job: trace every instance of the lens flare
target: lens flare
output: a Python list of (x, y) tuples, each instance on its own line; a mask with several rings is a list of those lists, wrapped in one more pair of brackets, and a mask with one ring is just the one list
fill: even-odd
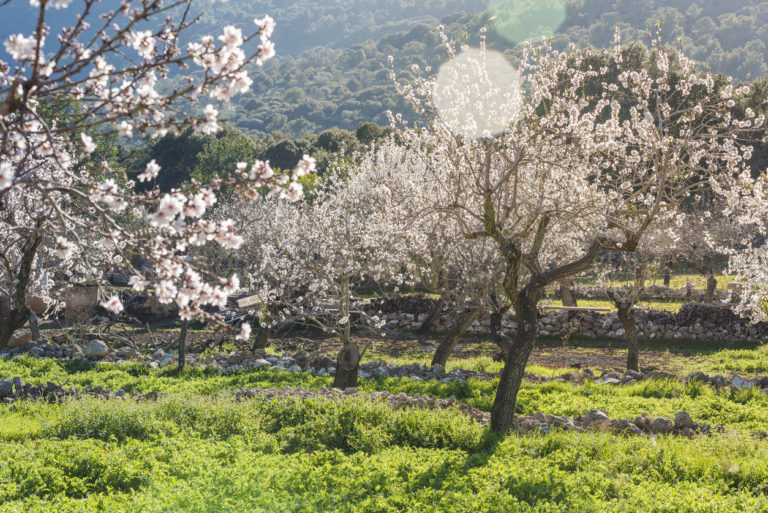
[(440, 119), (454, 132), (470, 138), (487, 137), (501, 132), (516, 119), (519, 113), (522, 99), (519, 73), (501, 53), (494, 51), (469, 48), (442, 65), (437, 76), (433, 97)]
[(539, 40), (543, 37), (548, 37), (554, 34), (564, 22), (566, 15), (566, 0), (491, 0), (488, 9), (490, 15), (495, 17), (494, 28), (498, 34), (513, 43), (520, 43)]

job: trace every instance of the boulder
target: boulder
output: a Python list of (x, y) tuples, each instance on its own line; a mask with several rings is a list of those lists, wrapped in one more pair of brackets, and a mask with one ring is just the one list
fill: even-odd
[(169, 352), (163, 356), (159, 363), (159, 367), (163, 367), (168, 365), (172, 363), (174, 359), (175, 355), (175, 351), (171, 351)]
[(680, 430), (684, 430), (688, 428), (692, 428), (694, 426), (694, 422), (692, 418), (688, 413), (684, 411), (680, 411), (675, 415), (674, 422), (674, 428)]
[(13, 396), (13, 380), (9, 379), (0, 380), (0, 399)]
[(97, 359), (102, 358), (108, 355), (110, 351), (109, 347), (103, 342), (99, 340), (91, 340), (88, 344), (85, 351), (85, 356), (88, 358), (95, 358)]
[(649, 428), (651, 433), (658, 434), (667, 434), (671, 433), (674, 427), (673, 423), (670, 419), (663, 417), (658, 417), (653, 420), (650, 424)]
[(606, 423), (610, 420), (606, 412), (601, 410), (593, 409), (588, 412), (585, 416), (584, 422), (591, 427), (595, 427)]
[(11, 337), (8, 343), (8, 348), (22, 347), (32, 342), (33, 338), (32, 332), (28, 330), (17, 330)]
[(637, 435), (642, 434), (642, 431), (631, 421), (627, 419), (623, 419), (619, 420), (613, 420), (609, 422), (608, 427), (611, 432), (619, 434), (633, 434)]
[(749, 388), (753, 386), (754, 384), (753, 382), (749, 380), (745, 380), (742, 378), (738, 376), (734, 376), (732, 379), (732, 383), (735, 388), (738, 389), (745, 388)]

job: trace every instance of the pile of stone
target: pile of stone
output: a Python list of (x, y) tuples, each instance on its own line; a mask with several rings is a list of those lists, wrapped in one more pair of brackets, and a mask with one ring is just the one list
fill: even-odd
[[(653, 417), (646, 413), (634, 419), (610, 419), (603, 410), (591, 410), (585, 414), (574, 417), (551, 415), (540, 413), (530, 416), (515, 415), (515, 426), (520, 434), (539, 433), (546, 434), (555, 429), (574, 431), (596, 430), (629, 435), (676, 435), (690, 437), (699, 434), (709, 434), (713, 431), (709, 425), (695, 422), (686, 411), (679, 412), (671, 419), (664, 417)], [(453, 396), (447, 399), (441, 399), (430, 396), (418, 394), (411, 396), (404, 393), (394, 394), (387, 392), (361, 392), (354, 388), (343, 390), (323, 387), (318, 390), (295, 389), (290, 387), (280, 388), (241, 388), (234, 391), (237, 400), (256, 398), (271, 399), (283, 397), (298, 397), (302, 399), (324, 398), (334, 400), (351, 397), (365, 399), (375, 402), (384, 402), (396, 409), (422, 408), (429, 409), (457, 409), (485, 427), (490, 423), (490, 414), (482, 411), (468, 404), (459, 402)]]
[(357, 398), (365, 399), (374, 402), (382, 402), (395, 409), (408, 409), (412, 408), (431, 409), (457, 409), (482, 425), (487, 425), (490, 421), (490, 415), (468, 404), (459, 402), (453, 395), (447, 399), (442, 399), (427, 395), (417, 394), (410, 396), (404, 393), (394, 394), (385, 391), (367, 392), (361, 392), (355, 387), (344, 389), (322, 387), (318, 390), (298, 389), (290, 387), (282, 388), (241, 388), (234, 391), (235, 396), (238, 400), (256, 398), (272, 399), (283, 397), (298, 397), (302, 399), (309, 399), (324, 398), (328, 399)]
[(662, 417), (653, 417), (646, 412), (634, 419), (610, 419), (606, 412), (594, 409), (585, 414), (572, 417), (564, 416), (547, 415), (540, 413), (530, 416), (522, 416), (516, 417), (516, 427), (521, 434), (532, 433), (548, 433), (553, 429), (559, 429), (573, 431), (595, 430), (628, 435), (676, 435), (690, 437), (699, 434), (709, 434), (713, 431), (710, 425), (695, 422), (687, 412), (683, 411), (676, 413), (673, 419)]
[(0, 401), (4, 403), (12, 403), (19, 400), (45, 400), (51, 402), (55, 402), (65, 398), (75, 398), (87, 396), (103, 399), (115, 399), (154, 400), (164, 395), (153, 392), (146, 394), (140, 394), (136, 392), (129, 394), (122, 390), (112, 392), (100, 386), (90, 386), (83, 389), (79, 389), (74, 387), (66, 388), (66, 383), (62, 384), (49, 381), (45, 384), (35, 385), (25, 382), (19, 377), (0, 379)]

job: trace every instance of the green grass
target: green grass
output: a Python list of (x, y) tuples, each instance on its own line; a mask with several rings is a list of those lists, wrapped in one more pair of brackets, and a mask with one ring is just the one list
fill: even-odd
[[(0, 512), (94, 512), (98, 511), (223, 512), (312, 511), (377, 512), (387, 511), (514, 512), (630, 512), (641, 511), (694, 512), (768, 511), (764, 489), (768, 483), (768, 444), (737, 433), (687, 439), (671, 438), (624, 437), (601, 433), (566, 433), (498, 439), (456, 412), (394, 411), (384, 406), (351, 399), (342, 402), (285, 400), (236, 402), (201, 398), (171, 398), (154, 403), (136, 404), (87, 400), (56, 405), (33, 404), (20, 407), (30, 415), (49, 414), (42, 428), (29, 429), (26, 438), (0, 442)], [(12, 412), (0, 406), (0, 419)]]
[[(663, 310), (677, 313), (685, 302), (669, 300), (671, 301), (641, 301), (637, 304), (643, 307), (655, 310)], [(596, 308), (610, 308), (613, 312), (618, 311), (613, 302), (607, 299), (587, 299), (579, 298), (577, 302), (579, 307)], [(542, 305), (559, 306), (563, 306), (561, 299), (552, 298), (542, 302)]]
[[(754, 431), (768, 431), (768, 395), (756, 388), (734, 391), (718, 390), (703, 384), (654, 379), (620, 387), (588, 383), (580, 386), (557, 381), (540, 384), (525, 382), (519, 395), (518, 412), (576, 415), (598, 407), (614, 418), (632, 418), (644, 412), (669, 417), (686, 409), (695, 420), (726, 428), (726, 432), (690, 439), (663, 437), (626, 437), (596, 432), (549, 434), (499, 439), (458, 411), (398, 410), (357, 397), (340, 401), (284, 399), (235, 401), (230, 391), (240, 386), (313, 388), (330, 385), (331, 379), (259, 369), (227, 375), (201, 369), (155, 370), (138, 365), (77, 365), (48, 360), (23, 358), (0, 361), (0, 377), (19, 376), (32, 383), (69, 380), (68, 386), (100, 385), (114, 390), (167, 392), (168, 396), (156, 402), (81, 399), (61, 403), (23, 402), (0, 406), (0, 512), (42, 512), (327, 512), (447, 511), (454, 512), (768, 512), (768, 443), (751, 438)], [(643, 349), (666, 350), (670, 360), (686, 371), (768, 373), (768, 346), (723, 347), (713, 344), (678, 341), (665, 345), (644, 345)], [(498, 380), (473, 380), (457, 383), (395, 379), (360, 380), (360, 390), (454, 397), (489, 412)], [(492, 343), (477, 341), (478, 356), (450, 360), (448, 366), (497, 371), (501, 364), (491, 360)], [(417, 349), (397, 358), (400, 363), (428, 362), (431, 353)], [(605, 340), (582, 340), (583, 351), (605, 351)], [(565, 370), (530, 365), (528, 371), (555, 376)], [(552, 351), (559, 351), (557, 339), (541, 340)], [(384, 356), (371, 350), (369, 358)]]

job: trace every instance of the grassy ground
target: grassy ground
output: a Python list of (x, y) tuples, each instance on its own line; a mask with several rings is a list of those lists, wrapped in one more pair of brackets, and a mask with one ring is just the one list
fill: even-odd
[[(672, 312), (678, 312), (685, 302), (669, 300), (670, 301), (640, 301), (638, 304), (643, 307), (655, 310), (664, 310)], [(577, 302), (579, 307), (600, 308), (608, 308), (612, 311), (618, 310), (613, 303), (607, 299), (587, 299), (579, 298)], [(544, 300), (541, 305), (563, 306), (562, 300), (554, 298)]]
[[(616, 387), (589, 383), (579, 386), (564, 382), (524, 383), (518, 402), (519, 413), (579, 414), (593, 408), (603, 409), (613, 418), (629, 418), (644, 413), (668, 416), (685, 409), (697, 420), (725, 428), (727, 432), (693, 439), (625, 437), (603, 433), (554, 433), (544, 436), (510, 436), (502, 441), (457, 411), (396, 410), (360, 399), (299, 401), (294, 399), (232, 401), (231, 390), (240, 386), (314, 388), (330, 385), (330, 379), (263, 369), (226, 375), (200, 369), (154, 370), (136, 364), (87, 366), (36, 359), (0, 360), (0, 377), (19, 376), (32, 383), (69, 380), (68, 386), (100, 385), (113, 390), (168, 393), (161, 401), (145, 403), (83, 400), (52, 404), (33, 401), (0, 406), (0, 512), (94, 512), (98, 511), (143, 512), (403, 511), (588, 512), (713, 512), (768, 511), (768, 443), (751, 438), (753, 431), (768, 430), (768, 395), (757, 389), (722, 391), (703, 384), (661, 380)], [(678, 342), (673, 345), (643, 345), (644, 357), (660, 354), (671, 368), (727, 373), (768, 373), (768, 347), (723, 348), (713, 345)], [(406, 379), (360, 380), (359, 389), (457, 398), (489, 412), (497, 380), (478, 380), (447, 384)], [(528, 370), (554, 376), (565, 369), (548, 358), (568, 350), (576, 358), (622, 350), (620, 344), (591, 340), (565, 347), (555, 339), (541, 340), (537, 362)], [(491, 343), (471, 339), (458, 349), (464, 357), (451, 359), (450, 366), (497, 371), (500, 365), (490, 359)], [(396, 356), (382, 344), (375, 344), (365, 358), (427, 363), (430, 349), (417, 344)]]

